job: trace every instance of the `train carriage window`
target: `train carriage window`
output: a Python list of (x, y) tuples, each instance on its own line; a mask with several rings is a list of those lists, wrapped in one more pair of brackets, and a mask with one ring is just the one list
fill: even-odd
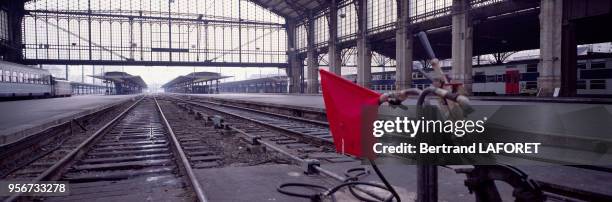
[(17, 72), (12, 72), (11, 81), (12, 82), (17, 82)]
[(526, 89), (537, 89), (537, 82), (532, 82), (532, 81), (530, 82), (526, 82), (525, 90)]
[(2, 70), (0, 70), (0, 82), (4, 82), (4, 71)]
[(528, 64), (526, 70), (526, 72), (538, 72), (537, 65), (538, 64)]
[(496, 75), (487, 75), (486, 78), (486, 82), (496, 82)]
[(473, 78), (473, 82), (476, 83), (485, 83), (486, 81), (486, 74), (485, 76), (484, 72), (475, 72), (475, 74)]
[(578, 63), (577, 65), (577, 69), (586, 69), (586, 64), (584, 63)]
[(527, 67), (527, 70), (524, 71), (528, 72), (538, 72), (538, 67), (537, 66), (535, 67)]
[(24, 82), (23, 77), (23, 73), (20, 72), (18, 75), (18, 83), (23, 83)]
[(586, 89), (586, 80), (577, 80), (576, 87), (578, 89)]
[(24, 83), (30, 83), (30, 74), (29, 73), (25, 73), (24, 76)]
[(606, 80), (591, 80), (590, 83), (590, 89), (606, 89)]
[(591, 65), (591, 69), (600, 69), (605, 68), (605, 62), (592, 62)]
[(505, 78), (504, 80), (504, 75), (497, 75), (497, 82), (504, 82)]

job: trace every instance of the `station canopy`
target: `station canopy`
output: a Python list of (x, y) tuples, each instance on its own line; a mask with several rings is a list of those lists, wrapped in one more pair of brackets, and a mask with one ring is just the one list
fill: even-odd
[(104, 74), (98, 75), (91, 75), (91, 77), (101, 79), (107, 81), (112, 81), (113, 83), (120, 84), (118, 83), (135, 85), (142, 88), (147, 88), (147, 85), (141, 77), (132, 75), (125, 72), (105, 72)]
[(195, 73), (191, 73), (184, 76), (179, 76), (170, 81), (163, 85), (162, 84), (162, 88), (165, 88), (172, 87), (178, 84), (204, 82), (218, 80), (226, 78), (230, 78), (232, 76), (223, 76), (219, 73), (211, 72), (193, 72)]
[(314, 10), (320, 7), (328, 5), (325, 3), (321, 3), (321, 1), (303, 0), (294, 0), (290, 1), (282, 0), (252, 0), (250, 1), (269, 10), (281, 16), (292, 18), (294, 18), (305, 15), (309, 10)]
[(274, 76), (272, 77), (268, 77), (253, 79), (239, 81), (235, 81), (222, 83), (222, 85), (226, 86), (237, 85), (248, 85), (264, 83), (271, 83), (286, 82), (288, 78), (287, 76)]

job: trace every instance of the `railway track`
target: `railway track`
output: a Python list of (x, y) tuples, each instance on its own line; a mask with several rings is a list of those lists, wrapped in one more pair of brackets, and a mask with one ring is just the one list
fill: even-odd
[[(188, 108), (187, 110), (205, 110), (202, 112), (211, 115), (221, 115), (226, 118), (225, 122), (231, 123), (232, 128), (250, 137), (259, 139), (280, 150), (284, 150), (289, 155), (299, 160), (315, 159), (324, 162), (334, 163), (338, 162), (351, 161), (351, 157), (340, 155), (338, 156), (334, 155), (334, 149), (329, 147), (317, 147), (312, 145), (329, 145), (333, 142), (330, 136), (327, 123), (263, 111), (236, 106), (226, 103), (217, 103), (213, 101), (180, 99), (182, 98), (171, 96), (171, 98), (184, 105), (189, 105), (195, 109)], [(557, 184), (552, 184), (548, 182), (540, 180), (534, 180), (540, 185), (547, 196), (552, 200), (559, 200), (559, 199), (572, 201), (571, 198), (582, 200), (610, 200), (612, 197), (581, 189)], [(601, 166), (591, 166), (587, 168), (581, 168), (589, 172), (599, 172), (610, 173), (609, 167)], [(291, 145), (296, 144), (297, 148)], [(526, 167), (526, 171), (530, 170)]]
[(30, 180), (43, 172), (47, 168), (55, 163), (89, 137), (98, 129), (129, 107), (139, 99), (133, 99), (104, 108), (89, 114), (83, 115), (64, 122), (49, 127), (41, 131), (28, 136), (18, 141), (0, 146), (0, 179)]
[(213, 119), (222, 117), (224, 123), (227, 123), (233, 131), (243, 134), (251, 139), (256, 139), (284, 154), (291, 156), (295, 161), (312, 160), (317, 160), (322, 163), (335, 163), (356, 161), (358, 160), (349, 156), (336, 153), (333, 144), (331, 136), (327, 124), (322, 122), (276, 114), (255, 110), (204, 101), (194, 101), (186, 100), (171, 96), (165, 96), (164, 99), (170, 99), (191, 113), (198, 114), (196, 113), (204, 114), (200, 116), (212, 118), (211, 122), (216, 121)]
[[(56, 163), (34, 178), (31, 182), (54, 181), (66, 181), (70, 183), (70, 194), (66, 196), (57, 196), (42, 198), (36, 198), (51, 201), (80, 200), (138, 200), (173, 201), (206, 201), (203, 191), (196, 179), (188, 159), (156, 100), (151, 97), (145, 97), (125, 111), (103, 127)], [(11, 201), (17, 199), (21, 195), (14, 195), (6, 200)], [(18, 170), (14, 179), (19, 179), (20, 173), (28, 173)]]
[(186, 103), (201, 107), (205, 107), (222, 113), (236, 117), (239, 117), (245, 120), (270, 127), (290, 133), (331, 144), (333, 142), (328, 123), (326, 122), (279, 114), (231, 105), (218, 103), (202, 100), (191, 101), (178, 98), (174, 98)]

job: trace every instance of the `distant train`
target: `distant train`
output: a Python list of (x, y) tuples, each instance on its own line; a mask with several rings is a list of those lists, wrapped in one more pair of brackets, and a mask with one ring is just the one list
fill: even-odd
[(19, 64), (2, 61), (0, 61), (0, 98), (25, 98), (48, 97), (63, 97), (72, 95), (72, 90), (70, 82), (54, 79), (48, 70), (28, 66)]
[[(501, 64), (483, 65), (473, 66), (473, 83), (472, 90), (474, 95), (533, 95), (537, 93), (537, 79), (539, 75), (537, 67), (538, 65), (538, 60), (522, 60)], [(577, 94), (587, 96), (612, 96), (612, 58), (579, 58), (577, 66)], [(395, 71), (388, 71), (386, 72), (378, 72), (372, 73), (372, 89), (381, 92), (386, 92), (395, 90)], [(422, 89), (429, 86), (432, 83), (419, 72), (414, 71), (412, 75), (413, 82), (412, 87)], [(345, 78), (355, 81), (357, 75), (346, 75)], [(442, 67), (443, 72), (450, 73), (451, 67)]]

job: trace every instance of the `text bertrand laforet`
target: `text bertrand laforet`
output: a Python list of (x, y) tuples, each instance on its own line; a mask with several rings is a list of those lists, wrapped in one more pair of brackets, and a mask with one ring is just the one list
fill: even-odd
[[(385, 133), (397, 133), (407, 135), (413, 139), (418, 134), (452, 134), (459, 138), (467, 134), (482, 134), (485, 130), (486, 116), (481, 120), (474, 121), (470, 120), (443, 121), (439, 120), (426, 120), (423, 118), (420, 120), (410, 120), (406, 117), (396, 117), (396, 120), (378, 120), (373, 123), (373, 136), (378, 138), (382, 137)], [(375, 143), (372, 148), (375, 153), (383, 153), (430, 154), (434, 153), (449, 154), (475, 154), (479, 153), (482, 154), (491, 153), (495, 154), (500, 153), (527, 153), (525, 154), (537, 153), (541, 143), (473, 143), (470, 145), (430, 145), (427, 143), (420, 143), (416, 144), (402, 143), (392, 145), (380, 143)]]

